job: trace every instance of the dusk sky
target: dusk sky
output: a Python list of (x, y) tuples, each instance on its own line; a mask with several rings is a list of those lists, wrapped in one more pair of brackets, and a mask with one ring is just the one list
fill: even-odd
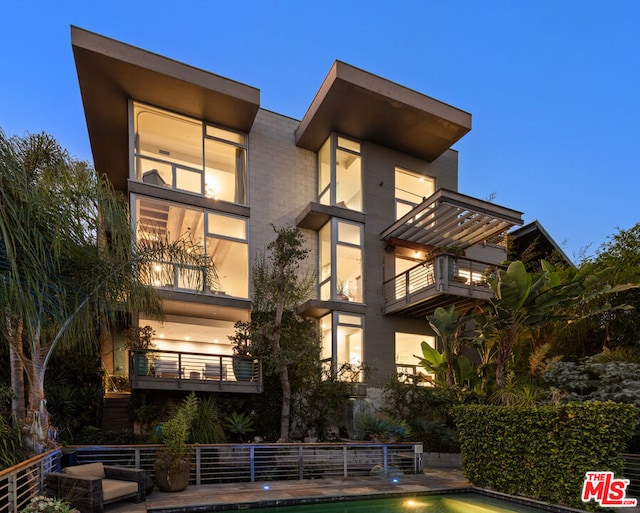
[(76, 157), (92, 161), (70, 41), (71, 24), (261, 89), (261, 107), (301, 120), (334, 60), (338, 59), (472, 113), (472, 131), (453, 147), (459, 151), (459, 191), (524, 212), (525, 223), (538, 219), (574, 261), (593, 253), (619, 228), (628, 229), (640, 221), (640, 2), (633, 0), (513, 0), (327, 1), (322, 2), (288, 1), (93, 1), (20, 2), (4, 0), (0, 14), (0, 44), (3, 50), (0, 86), (0, 128), (8, 135), (47, 131)]

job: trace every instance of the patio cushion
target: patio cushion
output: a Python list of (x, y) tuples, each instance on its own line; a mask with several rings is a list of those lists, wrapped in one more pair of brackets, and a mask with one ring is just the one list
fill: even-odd
[(73, 476), (84, 477), (88, 477), (105, 478), (105, 473), (103, 463), (97, 462), (99, 463), (94, 463), (79, 465), (68, 467), (63, 468), (62, 472)]
[(128, 495), (132, 495), (138, 493), (138, 486), (137, 482), (108, 479), (102, 479), (103, 500), (106, 502)]

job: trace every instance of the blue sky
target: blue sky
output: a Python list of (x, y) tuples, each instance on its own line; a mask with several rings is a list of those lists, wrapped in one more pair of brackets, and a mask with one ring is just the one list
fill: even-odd
[(508, 0), (332, 1), (192, 1), (37, 1), (4, 3), (0, 20), (3, 76), (0, 80), (0, 127), (9, 135), (46, 131), (77, 157), (90, 160), (91, 155), (70, 43), (71, 24), (260, 88), (262, 107), (300, 120), (335, 58), (339, 59), (472, 113), (474, 129), (454, 147), (460, 151), (459, 191), (522, 211), (526, 222), (538, 219), (572, 259), (593, 253), (617, 228), (627, 229), (639, 222), (640, 160), (640, 2), (633, 0), (602, 1), (582, 0)]

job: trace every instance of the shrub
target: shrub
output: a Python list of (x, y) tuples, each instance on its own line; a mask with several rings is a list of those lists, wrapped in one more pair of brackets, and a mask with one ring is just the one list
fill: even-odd
[(622, 453), (638, 422), (638, 411), (634, 406), (610, 402), (587, 402), (540, 406), (502, 406), (468, 405), (454, 407), (453, 414), (459, 432), (464, 474), (476, 486), (491, 488), (504, 493), (527, 496), (553, 503), (584, 507), (580, 497), (586, 471), (611, 471), (620, 476), (623, 469)]
[(43, 496), (37, 496), (32, 498), (28, 506), (24, 509), (22, 513), (80, 513), (77, 509), (71, 507), (68, 502), (62, 499), (56, 499)]

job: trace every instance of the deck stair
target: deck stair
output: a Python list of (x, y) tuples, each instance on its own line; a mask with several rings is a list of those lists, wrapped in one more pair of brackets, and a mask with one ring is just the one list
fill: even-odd
[(107, 392), (104, 398), (102, 420), (102, 429), (115, 431), (132, 430), (133, 426), (130, 418), (129, 411), (130, 393), (119, 393)]

